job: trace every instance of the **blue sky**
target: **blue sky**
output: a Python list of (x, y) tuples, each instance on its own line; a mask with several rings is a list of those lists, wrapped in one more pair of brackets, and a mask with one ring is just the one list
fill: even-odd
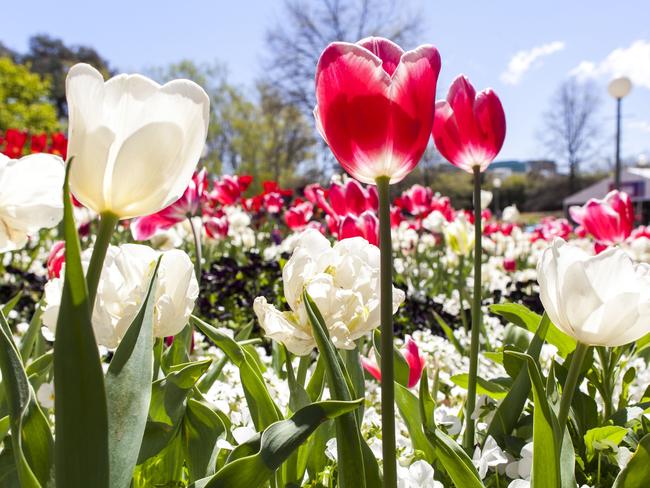
[[(592, 79), (602, 91), (601, 119), (604, 126), (603, 157), (613, 157), (614, 104), (606, 92), (607, 81), (616, 74), (627, 74), (634, 82), (633, 92), (624, 100), (623, 155), (631, 159), (642, 153), (650, 154), (650, 2), (646, 0), (612, 1), (590, 0), (549, 0), (534, 2), (518, 0), (466, 1), (402, 0), (405, 6), (422, 12), (425, 18), (425, 29), (421, 41), (437, 45), (443, 62), (437, 97), (443, 97), (451, 80), (459, 73), (466, 73), (477, 87), (493, 87), (502, 99), (508, 123), (508, 135), (499, 159), (544, 157), (547, 153), (537, 138), (543, 128), (542, 117), (557, 86), (571, 73)], [(29, 8), (14, 2), (12, 7), (4, 7), (4, 19), (0, 40), (14, 49), (25, 51), (30, 34), (45, 32), (63, 38), (66, 42), (92, 45), (119, 70), (131, 72), (188, 58), (204, 62), (220, 60), (228, 66), (232, 81), (250, 86), (260, 73), (266, 27), (281, 18), (282, 0), (187, 0), (183, 2), (140, 0), (114, 0), (107, 2), (80, 0), (39, 1), (31, 3)]]

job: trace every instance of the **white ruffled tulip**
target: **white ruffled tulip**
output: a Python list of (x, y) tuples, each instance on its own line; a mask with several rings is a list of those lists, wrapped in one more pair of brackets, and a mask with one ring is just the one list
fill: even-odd
[(70, 176), (71, 190), (79, 201), (99, 214), (110, 213), (123, 219), (153, 214), (177, 200), (186, 189), (201, 155), (206, 140), (209, 117), (209, 98), (201, 87), (189, 80), (174, 80), (162, 86), (143, 76), (122, 74), (105, 81), (97, 70), (86, 64), (77, 64), (70, 69), (65, 83), (69, 115), (69, 138), (68, 155), (75, 158)]
[(576, 246), (557, 238), (543, 253), (537, 267), (541, 301), (552, 322), (564, 332), (583, 344), (609, 346), (619, 346), (636, 340), (650, 332), (650, 266), (644, 263), (635, 263), (622, 249), (612, 248), (593, 256)]
[(474, 226), (461, 214), (456, 217), (455, 220), (444, 225), (443, 232), (446, 241), (448, 245), (454, 253), (460, 256), (469, 256), (473, 250), (474, 244)]
[(20, 249), (27, 243), (28, 237), (42, 229), (56, 226), (63, 218), (63, 206), (62, 189), (64, 177), (64, 165), (60, 157), (47, 154), (34, 154), (13, 160), (0, 153), (0, 253)]
[[(267, 336), (286, 345), (291, 352), (297, 355), (307, 355), (316, 345), (301, 294), (306, 289), (318, 307), (324, 319), (334, 345), (342, 349), (354, 349), (354, 341), (380, 325), (379, 305), (380, 284), (379, 279), (379, 249), (362, 238), (350, 238), (338, 242), (333, 246), (318, 230), (310, 229), (301, 234), (291, 257), (282, 270), (285, 296), (291, 310), (286, 312), (279, 311), (262, 296), (254, 300), (254, 310)], [(393, 287), (393, 312), (397, 311), (405, 296), (403, 291)]]
[[(158, 271), (154, 309), (154, 337), (173, 336), (182, 330), (186, 324), (194, 306), (199, 290), (192, 262), (185, 252), (178, 250), (172, 250), (161, 253), (147, 246), (134, 244), (126, 244), (109, 247), (99, 283), (92, 321), (95, 334), (98, 344), (115, 349), (136, 316), (144, 300), (158, 258), (162, 254), (161, 264)], [(43, 322), (53, 333), (55, 331), (63, 285), (63, 272), (61, 277), (50, 280), (45, 286), (45, 296), (46, 304), (43, 315)], [(87, 249), (82, 255), (82, 266), (87, 269), (93, 249)]]

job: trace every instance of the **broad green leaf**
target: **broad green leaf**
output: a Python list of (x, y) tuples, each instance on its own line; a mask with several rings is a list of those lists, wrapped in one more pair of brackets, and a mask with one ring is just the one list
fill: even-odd
[(9, 328), (4, 316), (0, 312), (0, 370), (2, 374), (2, 385), (5, 392), (9, 413), (13, 456), (15, 460), (16, 472), (21, 487), (30, 488), (38, 488), (46, 485), (49, 478), (52, 461), (53, 441), (49, 425), (42, 411), (35, 400), (35, 395), (24, 369), (20, 356), (11, 336), (6, 333)]
[(646, 434), (640, 441), (637, 449), (626, 466), (619, 474), (614, 483), (613, 488), (647, 488), (650, 477), (650, 434)]
[[(477, 394), (486, 395), (493, 399), (498, 400), (505, 398), (508, 392), (506, 388), (492, 381), (479, 377), (477, 380)], [(463, 373), (452, 376), (450, 379), (456, 385), (466, 389), (468, 388), (469, 377), (467, 373)]]
[[(360, 399), (355, 401), (329, 401), (314, 403), (299, 410), (290, 419), (277, 422), (270, 426), (261, 433), (236, 448), (232, 456), (235, 460), (227, 464), (211, 478), (200, 480), (190, 487), (195, 488), (231, 488), (238, 487), (255, 488), (263, 486), (288, 457), (312, 434), (321, 423), (328, 419), (336, 418), (354, 411), (364, 401)], [(241, 452), (247, 454), (242, 457)]]
[(254, 355), (241, 346), (233, 339), (199, 318), (192, 316), (191, 321), (195, 325), (226, 354), (232, 363), (239, 368), (240, 378), (254, 425), (260, 431), (277, 421), (283, 418), (279, 408), (273, 400), (267, 388)]
[(418, 399), (410, 390), (396, 382), (395, 383), (395, 398), (399, 413), (406, 425), (412, 445), (413, 450), (422, 452), (426, 461), (432, 464), (436, 457), (435, 449), (427, 439), (423, 430), (423, 420), (421, 416)]
[[(497, 409), (488, 429), (488, 434), (492, 436), (498, 443), (503, 443), (504, 438), (512, 433), (518, 422), (530, 392), (531, 387), (529, 375), (527, 369), (526, 363), (524, 361), (524, 367), (520, 369), (507, 395), (500, 403)], [(527, 354), (537, 361), (550, 324), (547, 314), (544, 314), (541, 318), (535, 334), (528, 347)], [(507, 358), (504, 355), (504, 364)]]
[(139, 311), (120, 343), (110, 364), (105, 378), (107, 395), (109, 424), (110, 479), (112, 488), (129, 488), (144, 434), (151, 398), (151, 380), (153, 372), (153, 328), (156, 279), (160, 263), (160, 258), (155, 266), (146, 295)]
[[(529, 331), (535, 333), (541, 320), (541, 316), (531, 311), (523, 305), (512, 303), (496, 304), (489, 307), (490, 312), (501, 316), (512, 323)], [(559, 354), (564, 358), (576, 348), (576, 340), (558, 329), (554, 324), (550, 323), (545, 339), (548, 343), (557, 347)]]
[(584, 440), (586, 448), (587, 457), (587, 461), (591, 461), (595, 455), (597, 450), (598, 451), (610, 449), (614, 452), (628, 432), (628, 429), (618, 426), (610, 425), (612, 426), (607, 426), (590, 429), (584, 436)]
[(506, 353), (521, 358), (527, 362), (527, 369), (531, 381), (535, 407), (533, 415), (534, 420), (533, 429), (534, 455), (531, 477), (531, 486), (535, 488), (560, 488), (562, 484), (561, 479), (560, 456), (559, 427), (557, 418), (548, 402), (540, 370), (535, 360), (528, 355), (511, 351)]
[(179, 432), (185, 411), (188, 396), (200, 378), (210, 366), (212, 360), (204, 360), (173, 366), (166, 377), (153, 383), (148, 419), (138, 457), (137, 463), (140, 464), (161, 452)]
[(216, 445), (219, 438), (225, 434), (226, 429), (220, 417), (208, 406), (194, 399), (189, 399), (183, 421), (183, 442), (186, 453), (185, 457), (191, 482), (213, 474), (218, 450)]
[(436, 427), (434, 417), (434, 402), (430, 394), (428, 384), (428, 376), (425, 370), (420, 381), (419, 415), (421, 420), (421, 426), (429, 443), (434, 447), (436, 456), (457, 488), (485, 488), (470, 458), (460, 445), (442, 431)]
[[(355, 398), (365, 398), (365, 377), (362, 365), (361, 364), (359, 350), (358, 346), (351, 350), (342, 350), (341, 352), (344, 365), (345, 368), (349, 374), (353, 386), (352, 397)], [(364, 405), (362, 404), (360, 408), (355, 411), (358, 425), (362, 424), (364, 412)]]
[[(353, 412), (339, 416), (335, 422), (337, 442), (337, 453), (339, 476), (339, 485), (343, 488), (366, 488), (366, 476), (365, 469), (360, 469), (364, 464), (363, 451), (361, 445), (362, 439), (356, 417)], [(331, 342), (328, 331), (323, 318), (315, 303), (305, 290), (303, 294), (303, 302), (312, 327), (312, 331), (325, 368), (325, 374), (332, 398), (341, 401), (352, 401), (348, 380), (344, 374), (342, 360)]]
[(10, 416), (6, 416), (1, 419), (0, 420), (0, 442), (2, 442), (9, 432), (10, 428)]
[(31, 319), (27, 330), (21, 339), (19, 350), (24, 362), (27, 363), (33, 352), (35, 343), (40, 333), (42, 320), (41, 321), (43, 310), (40, 301), (36, 306), (34, 313)]
[(55, 446), (56, 485), (60, 488), (107, 488), (109, 483), (108, 420), (103, 371), (99, 353), (92, 326), (91, 311), (86, 282), (81, 264), (79, 240), (73, 214), (68, 182), (70, 168), (73, 162), (69, 161), (66, 168), (66, 175), (63, 192), (64, 198), (64, 218), (63, 222), (66, 245), (66, 269), (54, 345), (54, 358), (56, 429)]
[(319, 356), (316, 362), (314, 370), (312, 375), (307, 385), (306, 390), (309, 396), (311, 401), (314, 402), (319, 399), (323, 391), (324, 387), (324, 382), (325, 368), (324, 364), (323, 359)]
[(292, 412), (295, 412), (311, 403), (309, 396), (301, 384), (297, 381), (291, 361), (292, 357), (291, 353), (287, 350), (285, 350), (285, 358), (288, 384), (290, 393), (289, 406)]

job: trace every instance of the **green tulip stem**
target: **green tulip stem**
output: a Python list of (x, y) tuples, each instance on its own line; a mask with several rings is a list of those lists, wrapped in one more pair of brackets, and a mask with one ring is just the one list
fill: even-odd
[(195, 250), (195, 260), (194, 265), (197, 282), (200, 284), (201, 279), (202, 257), (201, 230), (196, 228), (191, 216), (188, 216), (188, 220), (192, 233), (194, 242)]
[(392, 253), (390, 207), (390, 179), (386, 176), (376, 178), (379, 202), (379, 234), (380, 256), (380, 283), (381, 357), (381, 368), (382, 380), (381, 391), (383, 478), (383, 487), (388, 488), (395, 488), (397, 484), (395, 433), (395, 407), (394, 403), (395, 393), (394, 386), (393, 339), (392, 280)]
[(589, 346), (578, 341), (576, 348), (573, 353), (566, 380), (563, 387), (558, 417), (560, 435), (562, 435), (567, 422), (569, 411), (572, 401), (585, 357), (589, 349)]
[(475, 431), (475, 423), (472, 417), (475, 408), (476, 400), (477, 375), (481, 325), (481, 302), (482, 288), (481, 277), (482, 255), (482, 230), (481, 207), (481, 183), (480, 166), (473, 166), (474, 186), (473, 202), (474, 208), (474, 230), (475, 234), (474, 241), (474, 284), (472, 310), (470, 354), (470, 360), (465, 419), (464, 447), (470, 452), (474, 449)]
[(119, 220), (119, 217), (109, 212), (101, 213), (99, 231), (96, 238), (86, 276), (88, 291), (88, 296), (91, 309), (91, 314), (94, 307), (95, 299), (103, 265), (110, 242), (111, 238)]

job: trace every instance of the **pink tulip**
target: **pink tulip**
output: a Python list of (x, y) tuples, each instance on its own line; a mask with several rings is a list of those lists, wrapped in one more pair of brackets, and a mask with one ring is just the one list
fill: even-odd
[(472, 173), (475, 166), (484, 171), (499, 153), (504, 141), (506, 130), (505, 114), (500, 101), (496, 94), (490, 88), (477, 94), (467, 78), (462, 75), (453, 80), (446, 99), (436, 103), (433, 131), (433, 137), (438, 151), (452, 164), (465, 171)]
[(603, 200), (591, 199), (582, 207), (574, 206), (569, 209), (571, 217), (602, 246), (609, 246), (621, 243), (631, 235), (634, 225), (634, 211), (631, 199), (626, 193), (613, 190), (606, 195)]
[(439, 54), (435, 47), (426, 44), (412, 51), (404, 52), (399, 46), (384, 38), (370, 37), (355, 43), (333, 42), (323, 51), (317, 65), (315, 78), (317, 106), (314, 111), (317, 128), (344, 169), (357, 180), (373, 185), (378, 177), (389, 176), (391, 184), (398, 182), (415, 168), (426, 148), (433, 121), (436, 85), (441, 63)]
[(166, 230), (172, 227), (176, 224), (192, 216), (196, 215), (200, 207), (202, 198), (207, 184), (207, 172), (203, 168), (200, 172), (195, 172), (188, 186), (182, 196), (175, 202), (158, 212), (154, 214), (135, 219), (131, 227), (132, 233), (136, 240), (146, 240), (150, 238), (159, 231)]
[(204, 216), (203, 223), (207, 236), (213, 239), (222, 239), (228, 236), (229, 223), (226, 215), (221, 210), (213, 215), (208, 216)]
[(294, 203), (294, 205), (285, 211), (284, 218), (288, 227), (293, 230), (300, 230), (305, 228), (310, 221), (313, 215), (313, 204), (307, 201), (302, 201), (298, 198)]
[(207, 196), (211, 202), (223, 205), (231, 205), (237, 202), (240, 198), (242, 194), (246, 191), (252, 180), (252, 176), (244, 175), (238, 176), (224, 175), (218, 180), (214, 180), (214, 188)]
[[(405, 345), (402, 351), (402, 353), (408, 365), (409, 369), (408, 388), (413, 388), (418, 384), (425, 366), (425, 361), (421, 354), (417, 345), (409, 336), (407, 336)], [(375, 362), (361, 356), (361, 362), (364, 369), (376, 379), (381, 382), (382, 377), (380, 368)]]
[(53, 246), (50, 252), (47, 260), (47, 264), (48, 278), (51, 279), (60, 277), (61, 270), (63, 265), (65, 261), (65, 241), (57, 241)]
[(395, 200), (395, 204), (407, 213), (420, 218), (424, 218), (437, 209), (448, 221), (452, 221), (454, 217), (454, 212), (449, 198), (440, 196), (436, 194), (429, 188), (416, 184)]
[(339, 220), (338, 235), (338, 240), (354, 237), (362, 237), (375, 246), (379, 246), (379, 221), (374, 212), (366, 211), (358, 216), (352, 214), (348, 214), (343, 218)]

